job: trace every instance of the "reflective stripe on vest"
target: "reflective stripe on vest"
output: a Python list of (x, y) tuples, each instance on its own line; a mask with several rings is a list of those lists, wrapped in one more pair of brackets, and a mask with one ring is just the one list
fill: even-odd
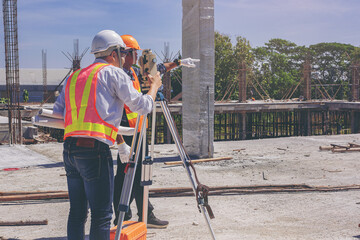
[(84, 69), (79, 70), (75, 72), (69, 77), (65, 92), (65, 104), (66, 108), (65, 121), (65, 130), (64, 139), (70, 136), (79, 135), (83, 135), (103, 138), (109, 140), (114, 143), (117, 135), (118, 129), (112, 125), (104, 121), (99, 115), (96, 109), (96, 97), (97, 75), (100, 70), (110, 64), (95, 63)]
[[(134, 128), (136, 124), (136, 120), (138, 115), (138, 113), (132, 112), (128, 106), (124, 104), (124, 107), (128, 121), (130, 127)], [(131, 66), (130, 69), (134, 78), (133, 85), (135, 89), (139, 92), (141, 92), (141, 90), (140, 83), (136, 74), (133, 68)], [(139, 132), (142, 125), (143, 117), (141, 117), (139, 125), (138, 132)], [(148, 127), (148, 123), (146, 123), (146, 128)]]

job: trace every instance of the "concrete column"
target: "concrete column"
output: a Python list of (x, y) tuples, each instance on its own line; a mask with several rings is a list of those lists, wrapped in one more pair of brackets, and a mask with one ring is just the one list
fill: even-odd
[(246, 112), (243, 113), (241, 113), (241, 128), (242, 126), (241, 139), (244, 140), (245, 140), (247, 136), (247, 128), (246, 124), (247, 122), (246, 115), (247, 117)]
[(182, 109), (183, 125), (183, 143), (189, 155), (201, 158), (213, 156), (214, 122), (214, 50), (214, 0), (182, 0), (183, 9), (182, 30), (182, 58), (190, 58), (200, 59), (200, 63), (197, 63), (197, 68), (182, 68), (182, 93), (183, 105)]
[(247, 96), (246, 97), (247, 87), (246, 70), (246, 64), (243, 60), (243, 62), (239, 64), (239, 73), (238, 77), (239, 81), (239, 102), (246, 102)]

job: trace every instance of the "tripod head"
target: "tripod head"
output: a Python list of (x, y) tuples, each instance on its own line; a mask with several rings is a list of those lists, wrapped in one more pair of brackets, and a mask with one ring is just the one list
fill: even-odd
[(139, 58), (140, 71), (139, 78), (141, 86), (142, 92), (146, 92), (150, 89), (150, 85), (147, 79), (147, 75), (152, 75), (152, 76), (156, 75), (157, 72), (156, 57), (154, 53), (152, 53), (151, 49), (144, 49), (141, 56)]
[(156, 101), (164, 101), (165, 99), (164, 95), (163, 95), (162, 91), (159, 91), (157, 92)]

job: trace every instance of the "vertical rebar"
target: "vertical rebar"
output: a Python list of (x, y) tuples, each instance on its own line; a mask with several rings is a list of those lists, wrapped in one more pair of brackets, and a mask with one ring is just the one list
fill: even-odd
[(13, 144), (22, 143), (22, 130), (21, 123), (20, 100), (19, 66), (18, 45), (17, 11), (17, 0), (3, 0), (3, 18), (4, 28), (5, 50), (6, 79), (7, 102), (8, 106), (9, 130), (9, 145)]
[(310, 78), (311, 72), (311, 66), (309, 58), (307, 58), (304, 63), (303, 67), (303, 71), (304, 87), (303, 93), (305, 101), (306, 100), (311, 100), (311, 76)]
[(359, 66), (358, 62), (354, 62), (351, 67), (352, 69), (352, 84), (351, 88), (352, 96), (352, 101), (359, 101)]
[(43, 49), (42, 52), (42, 65), (43, 81), (43, 98), (44, 100), (47, 99), (48, 92), (47, 85), (47, 65), (46, 50)]

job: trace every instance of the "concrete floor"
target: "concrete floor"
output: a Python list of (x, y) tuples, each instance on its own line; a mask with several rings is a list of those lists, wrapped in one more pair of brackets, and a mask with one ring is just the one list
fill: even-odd
[[(360, 169), (360, 152), (344, 153), (334, 153), (326, 151), (319, 151), (319, 146), (332, 143), (345, 144), (349, 142), (360, 143), (360, 134), (349, 135), (297, 137), (229, 142), (218, 142), (214, 143), (215, 157), (229, 156), (234, 159), (224, 161), (195, 164), (200, 182), (209, 186), (238, 186), (304, 184), (311, 186), (347, 186), (360, 184), (360, 177), (358, 173)], [(214, 212), (216, 218), (210, 221), (217, 239), (360, 239), (359, 223), (360, 197), (360, 190), (351, 191), (286, 193), (230, 194), (209, 197), (209, 202)], [(61, 162), (62, 144), (50, 143), (44, 144), (12, 147), (0, 146), (1, 159), (0, 164), (0, 192), (23, 191), (66, 190), (66, 176)], [(42, 226), (0, 227), (0, 239), (42, 239), (59, 240), (66, 239), (66, 222), (69, 204), (66, 200), (44, 200), (5, 202), (0, 203), (0, 221), (39, 220), (47, 219), (49, 223)], [(154, 206), (156, 217), (171, 221), (167, 229), (148, 229), (147, 239), (211, 239), (205, 220), (198, 210), (194, 197), (157, 197), (150, 199)], [(174, 187), (190, 187), (189, 181), (184, 169), (180, 166), (168, 166), (158, 161), (154, 166), (153, 188)], [(155, 158), (171, 158), (177, 155), (175, 145), (156, 145), (155, 150)], [(11, 167), (20, 169), (12, 171), (3, 170)], [(133, 203), (132, 208), (134, 213), (138, 212)], [(86, 227), (87, 234), (89, 229), (89, 220)], [(117, 150), (112, 150), (115, 158)]]

